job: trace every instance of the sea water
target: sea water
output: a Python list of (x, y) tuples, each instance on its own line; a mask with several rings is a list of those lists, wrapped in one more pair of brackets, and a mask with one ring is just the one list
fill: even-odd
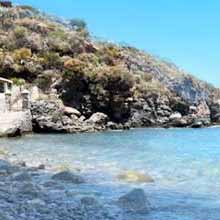
[[(0, 139), (0, 145), (9, 148), (11, 153), (16, 154), (17, 160), (25, 160), (29, 165), (36, 164), (45, 164), (52, 169), (64, 169), (66, 168), (79, 171), (85, 176), (90, 184), (77, 188), (78, 192), (95, 196), (114, 212), (118, 211), (114, 205), (118, 198), (134, 188), (140, 188), (144, 189), (151, 205), (151, 212), (148, 214), (130, 218), (134, 220), (144, 219), (149, 220), (220, 220), (220, 128), (207, 128), (205, 129), (138, 129), (127, 131), (115, 131), (99, 133), (90, 133), (66, 135), (29, 135), (25, 137), (17, 139)], [(129, 171), (148, 174), (154, 179), (155, 183), (133, 183), (123, 181), (117, 178), (119, 174)]]

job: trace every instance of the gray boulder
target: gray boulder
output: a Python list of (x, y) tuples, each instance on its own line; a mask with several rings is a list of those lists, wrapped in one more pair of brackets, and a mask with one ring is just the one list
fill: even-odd
[(193, 128), (202, 128), (203, 126), (203, 125), (202, 121), (197, 120), (195, 121), (194, 122), (191, 126)]
[(107, 129), (108, 116), (106, 114), (99, 112), (95, 113), (90, 117), (90, 118), (86, 120), (83, 124), (84, 127), (82, 128), (86, 131), (102, 131)]
[(80, 112), (73, 108), (67, 107), (64, 106), (61, 100), (57, 99), (58, 100), (47, 100), (49, 101), (44, 100), (38, 101), (33, 102), (31, 106), (31, 112), (33, 117), (32, 122), (33, 120), (33, 128), (35, 132), (44, 133), (49, 133), (47, 132), (56, 133), (72, 133), (81, 132), (96, 131), (105, 130), (108, 118), (105, 114), (101, 113), (95, 113), (87, 120), (82, 116)]
[(40, 101), (32, 102), (31, 109), (33, 124), (34, 131), (39, 132), (63, 132), (64, 130), (62, 122), (63, 111), (61, 103), (57, 101), (46, 101), (42, 100)]
[(118, 202), (121, 208), (122, 208), (129, 212), (140, 213), (148, 213), (150, 210), (150, 205), (148, 201), (145, 193), (144, 190), (140, 189), (135, 189), (133, 190), (127, 194), (119, 198)]
[(78, 117), (82, 116), (81, 115), (81, 114), (77, 109), (70, 107), (65, 106), (63, 110), (65, 112), (63, 113), (69, 116), (74, 115), (76, 115)]
[(171, 114), (169, 118), (171, 120), (178, 120), (182, 118), (182, 115), (180, 113), (176, 112), (176, 113)]
[(108, 116), (106, 114), (99, 112), (95, 113), (87, 120), (87, 123), (99, 125), (106, 125), (108, 121)]
[(220, 100), (215, 100), (217, 101), (212, 101), (214, 102), (210, 104), (211, 117), (212, 121), (216, 123), (220, 123)]
[(186, 127), (191, 123), (186, 119), (188, 118), (184, 117), (182, 118), (176, 119), (171, 121), (168, 125), (168, 126), (172, 127), (176, 127), (183, 128), (181, 127)]

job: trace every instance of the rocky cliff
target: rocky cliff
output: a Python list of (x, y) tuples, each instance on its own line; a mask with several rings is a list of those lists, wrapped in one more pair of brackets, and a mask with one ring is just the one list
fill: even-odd
[[(212, 121), (218, 122), (219, 107), (216, 103), (220, 96), (220, 91), (208, 83), (201, 81), (181, 70), (173, 64), (131, 47), (113, 44), (96, 40), (91, 37), (84, 21), (74, 19), (69, 21), (49, 16), (29, 6), (18, 6), (10, 8), (0, 8), (0, 76), (12, 79), (16, 85), (30, 87), (37, 86), (44, 97), (44, 101), (35, 100), (32, 105), (33, 122), (35, 131), (41, 131), (72, 132), (84, 130), (100, 130), (108, 128), (118, 128), (160, 126), (173, 126), (184, 127), (188, 126), (199, 127), (209, 125)], [(67, 113), (62, 109), (67, 108), (79, 112), (78, 115)], [(57, 100), (51, 102), (49, 97), (51, 93), (56, 94)], [(62, 107), (55, 105), (61, 103)]]

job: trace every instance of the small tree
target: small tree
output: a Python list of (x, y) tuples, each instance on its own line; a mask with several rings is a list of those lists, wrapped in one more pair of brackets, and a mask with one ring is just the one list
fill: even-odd
[(73, 30), (80, 31), (87, 29), (87, 25), (85, 21), (81, 19), (71, 19), (70, 22), (70, 24)]

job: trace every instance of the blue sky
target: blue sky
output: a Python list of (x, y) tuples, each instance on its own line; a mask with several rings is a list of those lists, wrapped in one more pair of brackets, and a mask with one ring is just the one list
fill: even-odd
[(207, 1), (203, 0), (111, 0), (107, 1), (101, 0), (16, 0), (12, 2), (23, 4), (29, 4), (47, 12), (68, 18), (82, 18), (87, 21), (90, 31), (96, 36), (109, 40), (117, 42), (125, 42), (131, 45), (172, 61), (180, 67), (202, 79), (206, 80), (220, 87), (220, 1), (216, 0), (211, 0)]

